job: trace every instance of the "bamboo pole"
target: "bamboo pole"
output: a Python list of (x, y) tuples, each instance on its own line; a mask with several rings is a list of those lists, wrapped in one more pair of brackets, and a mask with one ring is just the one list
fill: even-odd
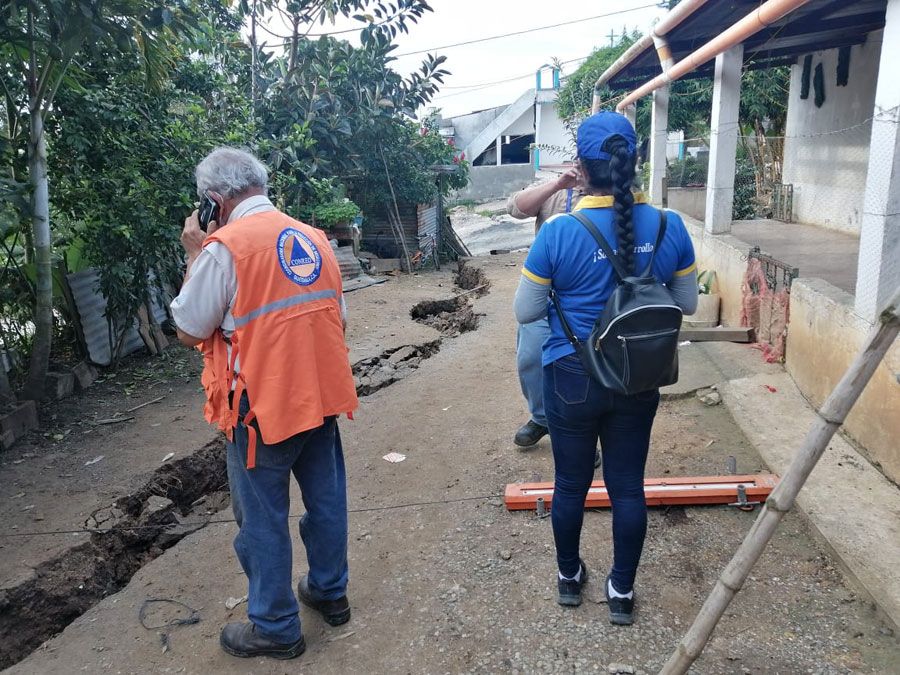
[(818, 412), (818, 416), (779, 484), (771, 494), (756, 521), (701, 608), (693, 623), (661, 671), (659, 675), (682, 675), (699, 656), (729, 604), (745, 582), (752, 568), (760, 557), (784, 515), (792, 508), (797, 495), (834, 435), (842, 424), (900, 331), (900, 288), (899, 286), (870, 333), (865, 346), (852, 363)]
[(385, 170), (387, 180), (391, 195), (396, 223), (391, 222), (390, 213), (389, 214), (389, 221), (396, 229), (395, 236), (399, 236), (399, 240), (407, 265), (407, 274), (413, 272), (409, 251), (406, 244), (402, 221), (400, 214), (397, 200), (386, 159), (383, 151), (383, 147), (379, 144), (379, 149)]

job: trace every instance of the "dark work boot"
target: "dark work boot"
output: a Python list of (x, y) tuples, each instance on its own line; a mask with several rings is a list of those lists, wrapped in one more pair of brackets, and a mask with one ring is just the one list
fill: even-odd
[(581, 575), (579, 581), (571, 580), (565, 580), (558, 577), (558, 605), (577, 607), (582, 603), (582, 589), (588, 579), (588, 572), (584, 561), (579, 560)]
[(629, 625), (633, 624), (634, 597), (632, 593), (632, 598), (626, 598), (612, 597), (609, 592), (610, 580), (609, 575), (604, 582), (604, 592), (607, 599), (610, 623), (618, 625)]
[(514, 442), (518, 447), (530, 447), (538, 443), (539, 440), (549, 433), (547, 427), (541, 425), (531, 420), (520, 428), (515, 435)]
[(220, 636), (220, 645), (225, 652), (233, 656), (246, 658), (261, 656), (266, 656), (278, 659), (292, 659), (301, 655), (306, 649), (306, 643), (302, 636), (294, 643), (282, 643), (276, 642), (259, 634), (251, 621), (241, 623), (229, 623), (223, 629)]
[(302, 603), (319, 612), (323, 617), (326, 622), (332, 626), (338, 626), (347, 623), (351, 617), (351, 609), (346, 595), (336, 600), (318, 600), (313, 597), (309, 588), (308, 581), (308, 576), (303, 576), (300, 581), (297, 589), (299, 598)]

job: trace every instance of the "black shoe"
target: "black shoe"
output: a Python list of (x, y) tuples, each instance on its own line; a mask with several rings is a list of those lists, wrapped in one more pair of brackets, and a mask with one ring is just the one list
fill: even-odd
[(595, 455), (594, 466), (595, 470), (599, 469), (601, 467), (602, 461), (601, 454), (599, 448), (595, 451)]
[(615, 597), (611, 597), (609, 593), (610, 577), (608, 576), (605, 581), (604, 590), (607, 601), (610, 623), (618, 625), (631, 625), (633, 621), (634, 599), (623, 598)]
[(580, 560), (581, 579), (577, 581), (575, 580), (565, 580), (558, 577), (558, 605), (577, 607), (582, 603), (582, 589), (588, 579), (588, 572), (584, 562)]
[(233, 656), (246, 658), (261, 656), (266, 656), (278, 659), (293, 659), (303, 654), (306, 649), (306, 644), (302, 635), (296, 642), (287, 644), (273, 641), (259, 634), (251, 621), (241, 623), (229, 623), (222, 630), (220, 636), (220, 645), (225, 652)]
[(518, 447), (530, 447), (538, 443), (539, 440), (548, 434), (548, 428), (538, 424), (531, 420), (517, 431), (515, 435), (514, 442)]
[(326, 622), (332, 626), (338, 626), (347, 623), (351, 617), (351, 611), (348, 599), (344, 596), (335, 600), (318, 600), (313, 597), (309, 588), (308, 581), (308, 576), (303, 576), (300, 581), (297, 588), (299, 598), (304, 604), (320, 613)]

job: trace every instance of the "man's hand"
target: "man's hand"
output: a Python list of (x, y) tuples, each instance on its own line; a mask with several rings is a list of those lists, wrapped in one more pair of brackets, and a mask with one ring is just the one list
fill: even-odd
[[(190, 216), (185, 219), (183, 231), (181, 237), (181, 241), (189, 260), (194, 260), (200, 253), (207, 233), (200, 229), (198, 213), (198, 210), (194, 210)], [(210, 223), (211, 227), (214, 224)]]
[(558, 177), (556, 183), (557, 188), (561, 190), (578, 187), (582, 184), (582, 180), (580, 172), (577, 167), (572, 167)]

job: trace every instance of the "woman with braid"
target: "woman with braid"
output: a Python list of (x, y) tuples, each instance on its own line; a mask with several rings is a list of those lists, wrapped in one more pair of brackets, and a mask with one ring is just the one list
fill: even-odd
[[(543, 346), (544, 398), (555, 463), (555, 486), (551, 517), (557, 554), (559, 605), (578, 606), (588, 573), (579, 551), (585, 499), (593, 477), (594, 451), (599, 438), (602, 454), (603, 477), (612, 503), (613, 556), (610, 572), (604, 581), (611, 623), (632, 624), (634, 603), (634, 583), (646, 532), (647, 516), (644, 492), (644, 470), (649, 448), (651, 430), (659, 400), (658, 389), (628, 397), (605, 388), (587, 374), (563, 330), (555, 309), (547, 300), (553, 290), (574, 333), (580, 339), (586, 339), (618, 281), (611, 264), (586, 228), (574, 216), (562, 213), (544, 223), (526, 259), (515, 300), (515, 311), (519, 323), (531, 322), (549, 314), (551, 334)], [(577, 132), (578, 161), (587, 194), (575, 206), (599, 229), (632, 274), (648, 266), (660, 225), (660, 212), (646, 203), (642, 193), (634, 192), (636, 133), (626, 118), (614, 112), (600, 112), (584, 120)], [(665, 236), (653, 260), (652, 274), (669, 289), (685, 315), (696, 311), (698, 288), (693, 246), (680, 216), (669, 211)]]

